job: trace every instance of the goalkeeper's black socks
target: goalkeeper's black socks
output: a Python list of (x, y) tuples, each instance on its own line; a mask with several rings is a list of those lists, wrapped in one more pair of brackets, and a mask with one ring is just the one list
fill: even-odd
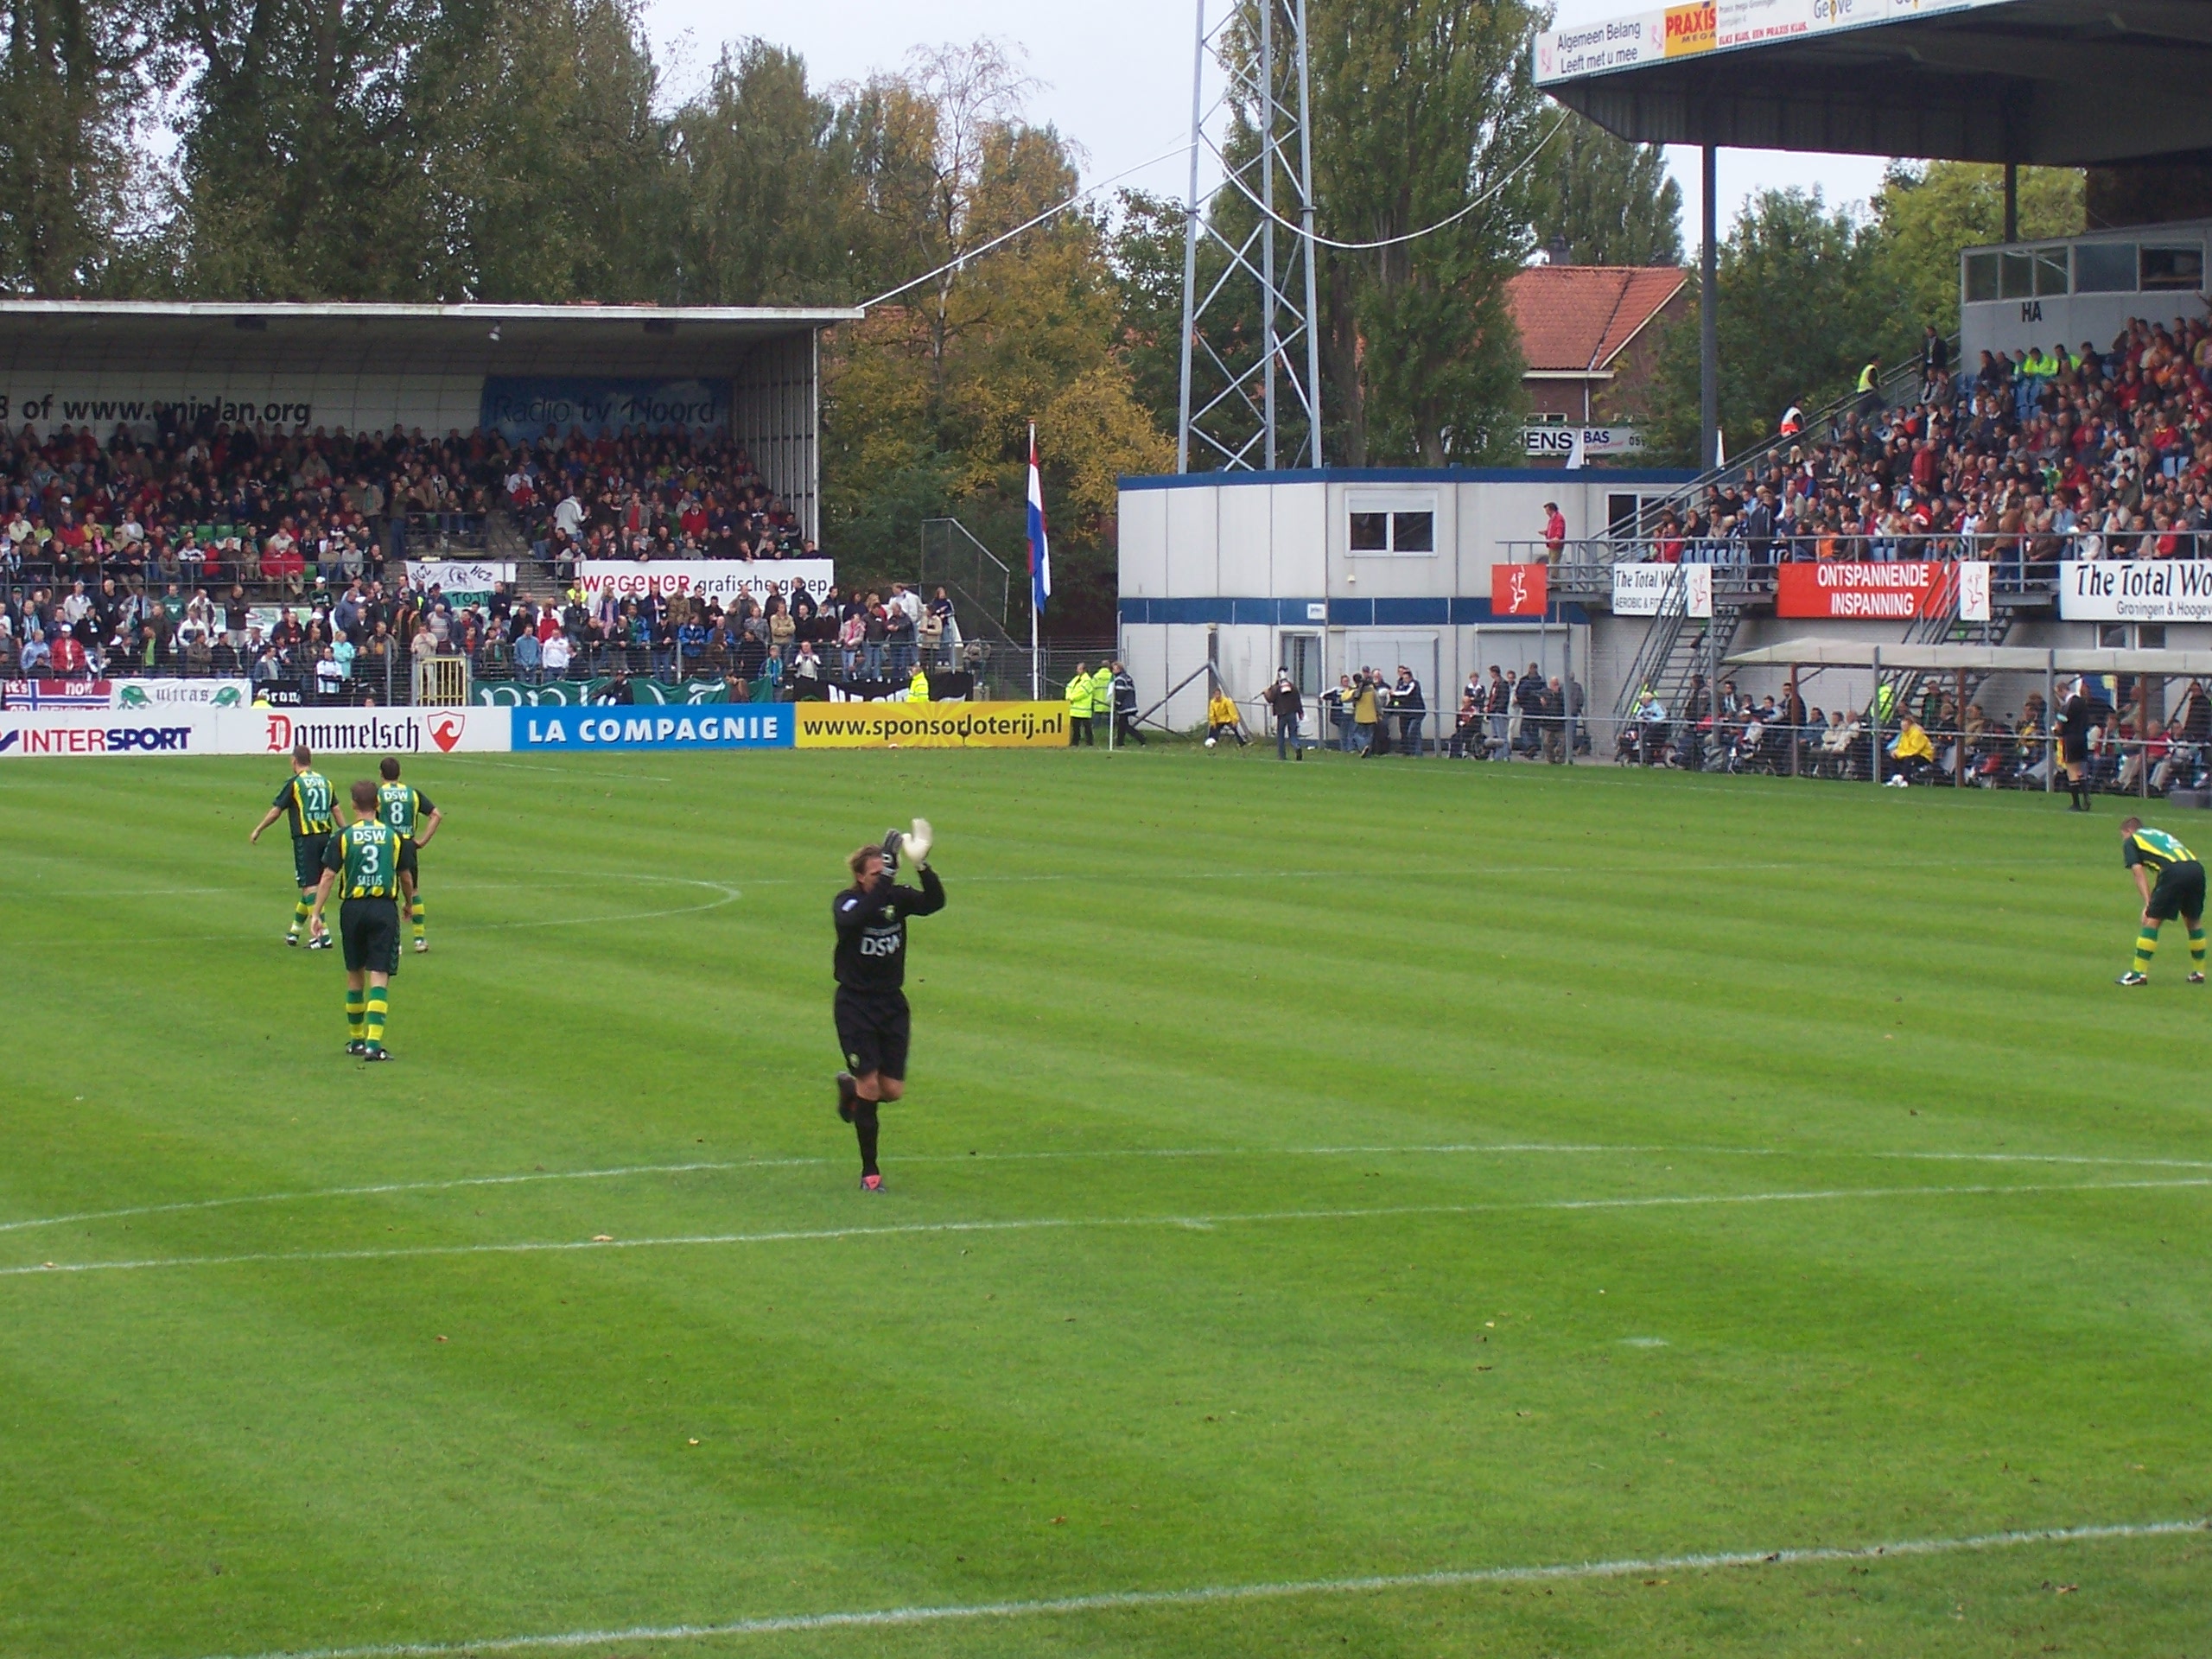
[(880, 1174), (877, 1159), (880, 1125), (877, 1101), (860, 1097), (854, 1103), (854, 1119), (864, 1177)]

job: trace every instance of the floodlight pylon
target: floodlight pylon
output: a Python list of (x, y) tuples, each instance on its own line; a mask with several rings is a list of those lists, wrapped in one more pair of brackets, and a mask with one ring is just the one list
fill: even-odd
[[(1286, 410), (1306, 428), (1298, 449), (1314, 468), (1323, 464), (1306, 0), (1231, 0), (1210, 28), (1207, 0), (1196, 0), (1192, 129), (1185, 223), (1177, 471), (1278, 468), (1283, 456), (1280, 433)], [(1217, 192), (1199, 194), (1201, 153), (1220, 168), (1223, 182)], [(1296, 197), (1296, 230), (1276, 206), (1281, 187)], [(1205, 98), (1209, 63), (1218, 70), (1224, 86), (1211, 107)], [(1219, 270), (1202, 271), (1201, 248), (1220, 254)], [(1209, 214), (1206, 201), (1217, 198), (1222, 207)]]

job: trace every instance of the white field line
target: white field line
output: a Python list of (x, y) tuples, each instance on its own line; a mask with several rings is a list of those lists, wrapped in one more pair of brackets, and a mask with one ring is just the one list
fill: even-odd
[(829, 1161), (820, 1158), (793, 1158), (633, 1166), (572, 1172), (543, 1172), (358, 1185), (281, 1193), (247, 1195), (80, 1212), (54, 1217), (0, 1223), (0, 1233), (87, 1222), (247, 1205), (513, 1185), (544, 1181), (608, 1179), (629, 1176), (812, 1165)]
[[(1894, 1160), (2212, 1171), (2212, 1160), (2031, 1154), (1509, 1142), (1282, 1147), (1098, 1148), (900, 1154), (901, 1164), (1137, 1159), (1283, 1158), (1538, 1154)], [(544, 1171), (385, 1183), (180, 1201), (0, 1222), (0, 1234), (82, 1223), (240, 1206), (551, 1182), (610, 1179), (637, 1176), (841, 1165), (847, 1160), (818, 1155), (638, 1165), (570, 1171)]]
[(256, 1264), (398, 1260), (418, 1258), (799, 1243), (900, 1236), (1105, 1229), (1173, 1228), (1203, 1230), (1219, 1226), (1377, 1218), (1646, 1209), (2021, 1194), (2038, 1195), (2212, 1188), (2212, 1177), (2120, 1182), (1852, 1188), (1723, 1194), (1663, 1195), (1459, 1205), (1432, 1205), (1111, 1217), (1040, 1217), (938, 1222), (732, 1233), (278, 1252), (32, 1264), (0, 1268), (0, 1278)]
[(1199, 1606), (1279, 1599), (1626, 1578), (1667, 1573), (1865, 1562), (2018, 1548), (2158, 1538), (2204, 1532), (2205, 1519), (1993, 1532), (1956, 1538), (1910, 1540), (1860, 1547), (1817, 1547), (1696, 1554), (1599, 1561), (1094, 1593), (1058, 1598), (742, 1618), (719, 1623), (648, 1626), (510, 1637), (465, 1642), (401, 1643), (270, 1651), (250, 1659), (432, 1659), (484, 1652), (573, 1649), (605, 1644), (898, 1627)]

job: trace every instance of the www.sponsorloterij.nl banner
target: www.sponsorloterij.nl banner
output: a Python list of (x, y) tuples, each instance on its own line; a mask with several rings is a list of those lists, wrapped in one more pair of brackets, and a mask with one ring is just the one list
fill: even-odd
[(930, 703), (874, 702), (807, 703), (793, 705), (797, 715), (796, 746), (802, 748), (927, 747), (1065, 747), (1069, 740), (1069, 706), (1065, 701)]

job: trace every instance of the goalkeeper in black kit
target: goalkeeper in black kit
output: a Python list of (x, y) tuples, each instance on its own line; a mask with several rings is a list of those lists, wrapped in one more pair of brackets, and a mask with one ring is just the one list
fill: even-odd
[[(883, 1190), (877, 1159), (880, 1104), (902, 1096), (911, 1033), (911, 1014), (903, 988), (907, 918), (940, 912), (945, 903), (943, 886), (927, 861), (932, 838), (928, 822), (916, 818), (911, 832), (888, 831), (881, 845), (861, 847), (848, 861), (855, 882), (835, 899), (835, 1021), (847, 1067), (836, 1077), (839, 1117), (855, 1127), (862, 1166), (861, 1188), (871, 1193)], [(901, 859), (912, 861), (919, 872), (920, 889), (895, 885)]]

